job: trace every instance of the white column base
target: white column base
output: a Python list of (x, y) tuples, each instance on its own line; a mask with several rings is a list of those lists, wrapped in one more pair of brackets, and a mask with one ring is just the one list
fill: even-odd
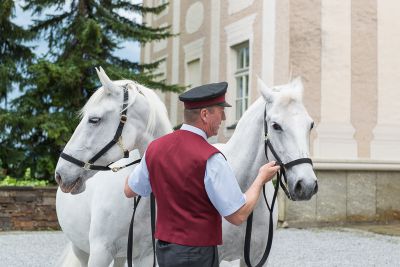
[(329, 122), (331, 123), (322, 122), (318, 125), (317, 132), (318, 137), (314, 142), (314, 157), (319, 158), (342, 159), (357, 159), (357, 144), (354, 138), (355, 129), (353, 127), (350, 123), (337, 123)]
[(390, 124), (378, 124), (373, 131), (374, 138), (371, 143), (371, 159), (379, 159), (396, 160), (400, 159), (400, 125)]

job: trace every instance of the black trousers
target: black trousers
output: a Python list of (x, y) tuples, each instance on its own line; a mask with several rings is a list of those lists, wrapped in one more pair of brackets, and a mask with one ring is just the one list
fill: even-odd
[(160, 267), (219, 267), (218, 250), (216, 246), (202, 247), (198, 247), (186, 246), (165, 242), (158, 239), (156, 246), (156, 254), (158, 263)]

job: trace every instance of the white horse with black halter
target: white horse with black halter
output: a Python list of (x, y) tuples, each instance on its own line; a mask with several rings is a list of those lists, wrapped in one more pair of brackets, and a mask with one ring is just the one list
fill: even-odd
[[(87, 170), (61, 158), (58, 163), (56, 171), (61, 178), (65, 190), (80, 194), (73, 195), (63, 193), (59, 190), (57, 194), (57, 212), (62, 229), (72, 243), (64, 258), (72, 255), (78, 258), (82, 266), (107, 266), (114, 261), (114, 266), (124, 266), (126, 259), (127, 232), (134, 201), (125, 198), (123, 191), (125, 177), (131, 172), (134, 166), (130, 166), (118, 172)], [(252, 182), (260, 166), (267, 162), (264, 149), (265, 143), (264, 120), (267, 126), (269, 139), (281, 161), (285, 163), (300, 158), (309, 158), (309, 136), (313, 123), (302, 102), (302, 82), (298, 79), (288, 84), (271, 89), (259, 81), (259, 88), (262, 96), (248, 109), (238, 123), (235, 131), (228, 143), (216, 145), (224, 154), (235, 173), (242, 191), (246, 190)], [(83, 119), (65, 148), (64, 152), (82, 161), (88, 161), (112, 139), (119, 124), (121, 114), (124, 85), (128, 84), (129, 99), (126, 123), (122, 135), (126, 149), (130, 151), (137, 148), (141, 155), (150, 141), (172, 130), (165, 111), (165, 107), (155, 94), (150, 90), (130, 81), (118, 81), (112, 82), (108, 80), (103, 85), (103, 89), (90, 99), (84, 110)], [(133, 259), (136, 266), (151, 266), (153, 260), (151, 240), (149, 198), (143, 198), (138, 208), (135, 220), (133, 246)], [(307, 163), (294, 166), (286, 170), (287, 190), (293, 200), (309, 200), (317, 189), (316, 177), (311, 165)], [(223, 220), (223, 245), (219, 247), (220, 259), (230, 261), (244, 258), (244, 246), (245, 225), (238, 227)], [(267, 230), (270, 223), (268, 208), (261, 198), (253, 214), (253, 235), (263, 237), (252, 241), (250, 257), (252, 261), (259, 261), (267, 242)], [(115, 145), (97, 160), (96, 164), (106, 166), (122, 157), (121, 148)], [(270, 204), (274, 192), (273, 183), (266, 183), (266, 195)], [(273, 225), (277, 223), (277, 208), (273, 212)], [(276, 160), (269, 150), (268, 158)], [(147, 129), (152, 120), (153, 131)], [(266, 107), (266, 117), (263, 116)], [(80, 178), (80, 183), (74, 182)]]

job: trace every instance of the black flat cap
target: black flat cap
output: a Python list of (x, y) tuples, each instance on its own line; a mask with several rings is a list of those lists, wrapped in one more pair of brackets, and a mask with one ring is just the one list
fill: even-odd
[(218, 105), (226, 107), (230, 107), (232, 106), (225, 101), (225, 95), (227, 90), (228, 84), (227, 82), (216, 83), (208, 84), (196, 87), (189, 90), (179, 95), (179, 99), (185, 104), (185, 109), (193, 109), (202, 108), (215, 105)]

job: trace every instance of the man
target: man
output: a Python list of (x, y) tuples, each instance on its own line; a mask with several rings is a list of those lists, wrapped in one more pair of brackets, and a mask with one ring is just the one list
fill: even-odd
[(153, 141), (149, 146), (141, 162), (126, 180), (124, 192), (127, 197), (133, 197), (137, 195), (148, 196), (153, 192), (157, 202), (157, 219), (155, 236), (158, 240), (156, 251), (159, 267), (181, 267), (185, 266), (196, 267), (215, 266), (219, 265), (217, 245), (222, 244), (222, 230), (221, 215), (232, 224), (239, 225), (244, 222), (255, 207), (263, 185), (272, 178), (279, 168), (273, 161), (261, 167), (258, 174), (250, 188), (243, 194), (240, 189), (232, 170), (221, 152), (207, 142), (207, 138), (217, 135), (222, 120), (225, 120), (224, 107), (231, 107), (225, 100), (225, 95), (228, 85), (225, 81), (196, 87), (180, 95), (179, 99), (184, 102), (184, 122), (181, 129)]

